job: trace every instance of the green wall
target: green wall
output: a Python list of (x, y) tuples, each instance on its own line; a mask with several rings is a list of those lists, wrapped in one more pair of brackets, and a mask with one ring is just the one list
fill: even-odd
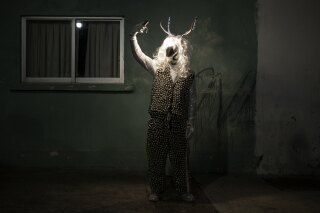
[[(41, 0), (19, 1), (12, 0), (2, 4), (1, 19), (0, 62), (0, 92), (1, 96), (0, 113), (0, 131), (1, 135), (0, 150), (0, 167), (103, 167), (124, 170), (145, 170), (146, 164), (145, 143), (152, 78), (134, 59), (131, 53), (128, 37), (133, 25), (143, 20), (150, 20), (148, 33), (139, 37), (140, 44), (145, 53), (151, 56), (165, 37), (159, 26), (160, 21), (166, 23), (167, 17), (171, 16), (171, 32), (181, 33), (187, 30), (195, 16), (199, 17), (196, 29), (189, 37), (193, 46), (192, 69), (198, 73), (198, 113), (195, 137), (190, 141), (191, 149), (191, 162), (193, 171), (218, 172), (252, 172), (258, 159), (253, 154), (255, 140), (254, 129), (256, 59), (257, 55), (256, 12), (255, 0), (238, 1), (234, 0), (188, 1), (141, 1), (71, 0), (67, 1), (53, 0)], [(22, 15), (99, 16), (125, 16), (125, 80), (127, 85), (132, 85), (135, 89), (130, 92), (99, 91), (24, 91), (18, 90), (20, 82), (20, 21)], [(200, 71), (211, 67), (215, 70), (208, 69), (200, 73)]]
[(281, 1), (273, 0), (259, 0), (259, 26), (257, 30), (259, 47), (258, 56), (257, 90), (256, 137), (255, 153), (263, 158), (256, 172), (264, 175), (274, 174), (283, 175), (320, 175), (320, 75), (320, 65), (319, 61), (320, 55), (320, 0), (285, 0)]

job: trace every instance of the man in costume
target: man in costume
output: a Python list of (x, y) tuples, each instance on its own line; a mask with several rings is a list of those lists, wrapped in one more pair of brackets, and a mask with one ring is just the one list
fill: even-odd
[(191, 192), (190, 185), (189, 156), (189, 152), (188, 140), (193, 133), (195, 108), (195, 94), (194, 75), (189, 68), (189, 54), (188, 43), (184, 36), (188, 35), (194, 29), (196, 20), (192, 23), (190, 30), (181, 35), (173, 35), (170, 31), (170, 18), (169, 18), (167, 31), (160, 25), (167, 36), (152, 59), (143, 53), (137, 41), (137, 35), (144, 32), (147, 28), (148, 20), (137, 25), (132, 33), (130, 38), (133, 54), (137, 61), (149, 72), (154, 76), (153, 85), (151, 95), (151, 101), (149, 109), (150, 119), (148, 123), (147, 140), (148, 175), (151, 192), (149, 196), (149, 201), (158, 201), (165, 189), (165, 167), (168, 154), (173, 171), (174, 183), (176, 190), (184, 201), (191, 202), (195, 199)]

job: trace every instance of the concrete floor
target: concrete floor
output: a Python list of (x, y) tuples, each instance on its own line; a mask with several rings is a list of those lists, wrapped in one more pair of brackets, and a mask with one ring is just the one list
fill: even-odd
[(194, 213), (235, 212), (239, 213), (262, 212), (320, 212), (320, 179), (303, 177), (297, 178), (279, 178), (230, 175), (194, 175), (192, 188), (197, 200), (191, 204), (180, 201), (174, 192), (168, 178), (168, 189), (163, 200), (157, 203), (152, 203), (147, 200), (148, 189), (144, 173), (125, 172), (113, 172), (93, 170), (69, 170), (23, 171), (1, 171), (0, 178), (0, 213), (62, 213), (66, 212), (87, 213), (105, 213), (136, 212), (143, 213), (147, 212), (168, 213)]

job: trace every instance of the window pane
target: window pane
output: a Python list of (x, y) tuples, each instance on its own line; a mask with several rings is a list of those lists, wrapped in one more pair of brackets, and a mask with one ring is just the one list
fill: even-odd
[(64, 21), (56, 20), (27, 20), (26, 45), (26, 77), (71, 77), (71, 22), (63, 20)]
[(77, 77), (90, 77), (119, 78), (120, 74), (120, 21), (99, 21), (77, 20), (76, 23), (76, 71)]

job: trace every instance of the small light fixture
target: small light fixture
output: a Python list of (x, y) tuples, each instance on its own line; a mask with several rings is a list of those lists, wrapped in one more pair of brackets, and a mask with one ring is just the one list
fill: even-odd
[(81, 27), (82, 29), (83, 24), (81, 22), (77, 22), (76, 25), (76, 27), (80, 29)]

